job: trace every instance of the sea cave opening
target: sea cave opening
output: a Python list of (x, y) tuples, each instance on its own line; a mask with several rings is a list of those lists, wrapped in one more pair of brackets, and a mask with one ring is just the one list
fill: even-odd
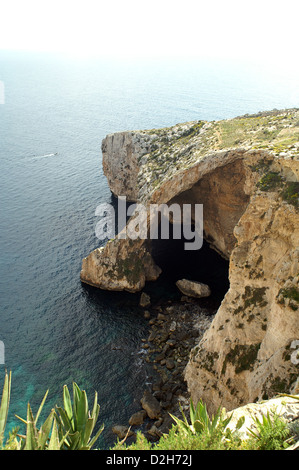
[(203, 306), (217, 310), (229, 288), (229, 261), (223, 257), (212, 248), (207, 240), (204, 239), (201, 248), (197, 250), (186, 250), (185, 247), (186, 240), (183, 235), (180, 239), (174, 239), (174, 227), (170, 222), (169, 227), (169, 239), (163, 239), (159, 236), (156, 240), (151, 240), (151, 254), (156, 264), (161, 268), (162, 272), (159, 278), (153, 283), (147, 283), (147, 291), (155, 297), (163, 297), (173, 300), (180, 299), (183, 295), (176, 285), (176, 281), (183, 279), (200, 282), (208, 285), (211, 290), (211, 296), (197, 300)]
[(173, 238), (174, 226), (170, 223), (169, 239), (164, 239), (159, 235), (156, 240), (151, 240), (151, 252), (155, 262), (162, 269), (162, 273), (156, 283), (162, 287), (167, 288), (175, 295), (182, 295), (175, 284), (178, 279), (186, 279), (201, 282), (208, 285), (212, 292), (210, 297), (199, 299), (202, 304), (210, 304), (218, 309), (229, 287), (229, 259), (236, 242), (234, 234), (234, 229), (245, 210), (249, 201), (249, 197), (245, 190), (246, 174), (242, 158), (237, 158), (205, 174), (192, 186), (181, 192), (168, 201), (169, 208), (173, 205), (178, 205), (182, 210), (186, 204), (191, 206), (192, 222), (197, 223), (194, 209), (197, 204), (202, 204), (203, 210), (203, 246), (197, 250), (184, 250), (186, 240), (183, 236), (179, 239)]

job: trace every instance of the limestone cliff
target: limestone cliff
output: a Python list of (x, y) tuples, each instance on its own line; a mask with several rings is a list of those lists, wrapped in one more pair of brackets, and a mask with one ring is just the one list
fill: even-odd
[[(117, 196), (127, 196), (129, 200), (141, 202), (147, 206), (153, 203), (204, 204), (204, 236), (211, 246), (230, 262), (229, 275), (230, 287), (209, 329), (192, 352), (185, 376), (194, 402), (202, 398), (213, 412), (220, 404), (228, 409), (282, 392), (295, 391), (298, 374), (298, 361), (294, 359), (293, 349), (299, 339), (298, 317), (299, 313), (299, 230), (298, 223), (299, 193), (299, 110), (283, 110), (215, 122), (201, 121), (181, 124), (164, 129), (119, 133), (107, 136), (103, 143), (103, 167), (112, 191)], [(150, 240), (116, 239), (83, 259), (81, 275), (82, 281), (104, 289), (140, 291), (147, 281), (156, 279), (161, 271), (152, 258)]]

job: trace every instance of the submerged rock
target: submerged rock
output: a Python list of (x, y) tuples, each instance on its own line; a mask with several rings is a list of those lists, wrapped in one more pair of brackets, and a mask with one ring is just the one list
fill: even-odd
[(151, 316), (149, 311), (147, 310), (145, 310), (144, 313), (144, 318), (146, 319), (150, 319)]
[(168, 370), (171, 370), (175, 368), (175, 363), (173, 359), (169, 358), (167, 360), (166, 358), (165, 364)]
[(196, 281), (186, 280), (188, 279), (177, 280), (176, 285), (181, 292), (185, 295), (189, 297), (199, 298), (208, 297), (211, 295), (211, 291), (209, 286), (205, 284)]
[(144, 292), (142, 292), (140, 299), (139, 306), (140, 304), (140, 306), (145, 308), (150, 306), (151, 304), (151, 300), (149, 295)]
[(129, 420), (129, 424), (132, 426), (138, 426), (142, 424), (143, 424), (144, 420), (146, 416), (146, 412), (144, 409), (133, 414)]
[(121, 425), (116, 425), (112, 427), (112, 432), (117, 435), (120, 439), (124, 439), (126, 436), (129, 437), (134, 436), (135, 433), (133, 431), (129, 430), (129, 427)]
[(161, 406), (159, 402), (149, 391), (145, 391), (143, 396), (141, 400), (141, 404), (143, 408), (146, 412), (150, 419), (157, 419), (160, 417), (161, 413)]

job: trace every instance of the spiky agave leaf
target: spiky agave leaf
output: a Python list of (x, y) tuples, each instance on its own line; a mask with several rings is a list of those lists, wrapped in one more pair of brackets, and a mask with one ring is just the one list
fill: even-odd
[(10, 371), (8, 375), (6, 371), (5, 376), (4, 383), (1, 401), (0, 410), (0, 441), (1, 441), (4, 435), (5, 430), (6, 426), (10, 400), (11, 390), (11, 373)]

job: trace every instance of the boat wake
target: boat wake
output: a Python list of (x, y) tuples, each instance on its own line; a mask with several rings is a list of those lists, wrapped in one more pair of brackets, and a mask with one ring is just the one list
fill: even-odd
[(37, 155), (31, 156), (26, 158), (26, 160), (31, 161), (39, 160), (44, 158), (53, 157), (58, 155), (58, 153), (51, 153), (42, 155)]

